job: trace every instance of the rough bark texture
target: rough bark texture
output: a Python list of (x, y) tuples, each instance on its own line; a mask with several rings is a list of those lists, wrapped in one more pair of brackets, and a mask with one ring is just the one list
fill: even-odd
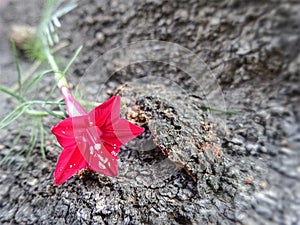
[[(222, 87), (228, 108), (241, 113), (226, 117), (229, 136), (219, 135), (218, 127), (199, 107), (202, 101), (189, 94), (196, 88), (182, 71), (164, 65), (147, 63), (130, 66), (116, 73), (106, 84), (107, 91), (128, 82), (119, 92), (126, 99), (136, 99), (124, 108), (124, 114), (145, 126), (148, 131), (133, 143), (123, 148), (120, 155), (120, 176), (114, 179), (91, 173), (82, 179), (74, 177), (62, 186), (52, 187), (53, 172), (60, 150), (51, 136), (47, 145), (47, 160), (42, 160), (39, 150), (35, 149), (31, 157), (23, 164), (26, 156), (20, 156), (11, 165), (5, 164), (0, 166), (0, 224), (300, 224), (300, 153), (299, 149), (300, 87), (300, 26), (300, 4), (296, 1), (237, 1), (233, 0), (215, 1), (120, 1), (80, 1), (78, 8), (63, 18), (62, 38), (71, 40), (72, 45), (59, 53), (69, 59), (76, 48), (83, 43), (84, 48), (72, 70), (73, 83), (84, 74), (85, 69), (101, 54), (119, 45), (139, 40), (158, 39), (177, 43), (193, 51), (211, 67)], [(1, 33), (1, 43), (5, 41), (7, 27), (13, 22), (22, 21), (33, 25), (38, 16), (35, 1), (24, 3), (14, 1), (5, 6), (0, 5)], [(152, 73), (167, 74), (166, 70), (187, 94), (177, 93), (171, 86), (161, 82), (154, 88), (138, 82)], [(8, 84), (13, 73), (13, 60), (7, 44), (1, 44), (1, 54), (8, 58), (0, 57), (1, 83)], [(11, 128), (1, 132), (1, 158), (12, 148), (16, 155), (22, 146), (11, 146), (18, 130)], [(205, 146), (208, 133), (205, 126), (209, 121), (211, 125), (211, 130), (220, 141), (212, 139), (207, 141), (216, 144), (221, 153), (221, 158), (211, 153), (203, 157), (206, 152), (215, 153), (215, 151), (198, 151)], [(173, 170), (170, 176), (160, 176), (160, 165), (170, 165), (165, 171), (172, 171), (172, 162), (167, 164), (166, 157), (161, 150), (171, 154), (171, 160), (185, 164), (186, 170)], [(91, 93), (90, 98), (95, 101), (94, 90), (99, 90), (98, 76), (94, 74), (80, 83), (85, 85), (85, 93)], [(140, 151), (138, 143), (148, 144), (147, 151)], [(1, 116), (12, 106), (4, 106)], [(191, 113), (185, 118), (178, 116), (185, 114), (187, 109)], [(21, 139), (24, 145), (29, 142), (26, 136)], [(57, 121), (47, 120), (48, 125), (54, 125)], [(176, 141), (178, 136), (189, 140)], [(138, 79), (133, 79), (132, 74), (139, 74)], [(193, 153), (190, 157), (183, 149)], [(18, 169), (25, 164), (22, 172)], [(196, 141), (194, 135), (200, 135)], [(105, 97), (103, 89), (101, 95)]]
[[(121, 96), (124, 101), (129, 103), (125, 114), (128, 119), (132, 119), (135, 123), (139, 122), (146, 125), (152, 135), (152, 139), (156, 145), (171, 162), (175, 164), (173, 168), (162, 172), (171, 175), (176, 171), (175, 165), (179, 168), (184, 168), (193, 179), (199, 182), (198, 190), (200, 195), (203, 196), (207, 190), (208, 183), (212, 189), (217, 191), (219, 186), (215, 180), (221, 178), (221, 152), (219, 139), (213, 131), (212, 124), (213, 122), (209, 120), (207, 113), (202, 110), (203, 103), (198, 96), (187, 95), (179, 86), (171, 86), (168, 81), (155, 77), (148, 76), (143, 79), (139, 79), (133, 82), (123, 85), (114, 92)], [(163, 161), (161, 165), (165, 163), (169, 166), (169, 163)]]

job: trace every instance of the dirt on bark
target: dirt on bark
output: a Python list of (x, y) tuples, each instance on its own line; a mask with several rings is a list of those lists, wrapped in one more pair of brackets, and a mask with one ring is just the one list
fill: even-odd
[[(292, 224), (299, 224), (300, 218), (300, 56), (300, 4), (296, 1), (237, 1), (233, 0), (215, 1), (195, 1), (191, 0), (171, 1), (155, 0), (139, 1), (105, 0), (97, 1), (79, 1), (78, 7), (62, 18), (61, 40), (69, 40), (71, 44), (58, 52), (63, 66), (82, 43), (83, 49), (71, 70), (68, 78), (74, 85), (84, 89), (84, 97), (92, 101), (108, 98), (112, 94), (118, 94), (123, 98), (122, 116), (146, 128), (146, 132), (137, 139), (122, 148), (120, 152), (120, 177), (113, 178), (91, 173), (80, 179), (75, 176), (61, 186), (53, 187), (53, 173), (57, 159), (61, 150), (53, 137), (49, 136), (46, 147), (47, 159), (43, 160), (37, 145), (29, 159), (21, 155), (11, 164), (2, 164), (0, 168), (0, 224)], [(203, 96), (196, 94), (206, 84), (194, 82), (189, 75), (175, 66), (159, 62), (141, 62), (118, 69), (109, 63), (105, 70), (112, 73), (110, 78), (102, 82), (101, 74), (85, 72), (89, 66), (103, 54), (114, 48), (133, 42), (153, 39), (175, 43), (190, 50), (208, 64), (222, 90), (228, 110), (236, 113), (226, 114), (221, 112), (215, 115), (221, 117), (227, 128), (209, 115)], [(27, 3), (0, 0), (0, 51), (1, 85), (9, 86), (16, 81), (12, 54), (6, 37), (10, 26), (14, 23), (37, 25), (42, 2), (32, 0)], [(24, 135), (19, 145), (13, 146), (13, 141), (18, 131), (12, 126), (0, 133), (0, 157), (4, 157), (10, 149), (17, 155), (19, 150), (29, 142), (28, 136)], [(13, 102), (1, 94), (1, 117), (13, 107)], [(46, 118), (45, 123), (50, 127), (60, 121)], [(21, 58), (21, 67), (24, 71), (31, 63)], [(51, 83), (45, 80), (45, 92)]]

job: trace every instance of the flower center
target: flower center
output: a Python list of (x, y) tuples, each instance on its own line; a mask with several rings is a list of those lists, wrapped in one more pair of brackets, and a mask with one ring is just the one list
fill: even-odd
[(83, 132), (79, 137), (78, 135), (77, 143), (79, 148), (83, 155), (89, 154), (87, 155), (94, 155), (95, 153), (95, 151), (100, 151), (102, 146), (102, 142), (100, 138), (102, 134), (101, 130), (96, 126), (88, 126)]

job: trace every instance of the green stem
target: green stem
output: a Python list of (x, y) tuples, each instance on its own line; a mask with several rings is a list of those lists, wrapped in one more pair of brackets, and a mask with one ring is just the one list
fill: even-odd
[(68, 84), (66, 79), (65, 78), (64, 74), (60, 72), (59, 68), (53, 56), (50, 52), (49, 48), (46, 48), (45, 51), (46, 56), (49, 63), (54, 72), (55, 78), (54, 76), (57, 85), (60, 89), (65, 86), (66, 87), (68, 87)]
[[(25, 74), (25, 75), (22, 76), (21, 84), (25, 83), (39, 67), (42, 63), (43, 62), (39, 60), (35, 60), (33, 64)], [(63, 41), (60, 43), (55, 47), (51, 50), (51, 54), (55, 53), (61, 49), (69, 45), (70, 44), (69, 41)], [(16, 90), (17, 92), (18, 88), (19, 84), (17, 83), (12, 86), (11, 90), (15, 92)]]
[[(50, 114), (50, 113), (46, 111), (32, 110), (26, 110), (25, 113), (29, 115), (36, 116), (49, 116)], [(53, 114), (55, 114), (59, 116), (62, 116), (63, 118), (64, 114), (64, 113), (60, 111), (53, 111)]]

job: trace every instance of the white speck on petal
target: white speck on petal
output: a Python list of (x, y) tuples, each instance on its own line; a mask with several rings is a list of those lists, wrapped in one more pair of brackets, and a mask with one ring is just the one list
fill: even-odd
[(108, 159), (109, 158), (106, 158), (102, 157), (99, 153), (98, 156), (99, 160), (103, 162), (105, 165), (107, 163)]
[(106, 169), (105, 165), (101, 162), (99, 160), (98, 164), (98, 167), (102, 169)]
[(94, 150), (93, 146), (90, 146), (89, 151), (90, 149), (90, 155), (93, 155), (94, 154)]
[(61, 132), (64, 134), (67, 132), (63, 131)]
[(108, 159), (109, 158), (105, 158), (101, 161), (103, 161), (103, 163), (107, 163)]
[(111, 154), (116, 157), (117, 155), (118, 154), (114, 151), (112, 151)]
[(93, 124), (93, 122), (89, 122), (90, 126), (94, 125)]
[(103, 161), (105, 159), (99, 154), (97, 154), (100, 161)]
[(72, 168), (72, 165), (70, 165), (70, 168)]
[(101, 144), (97, 143), (94, 145), (95, 150), (100, 150), (101, 146)]

